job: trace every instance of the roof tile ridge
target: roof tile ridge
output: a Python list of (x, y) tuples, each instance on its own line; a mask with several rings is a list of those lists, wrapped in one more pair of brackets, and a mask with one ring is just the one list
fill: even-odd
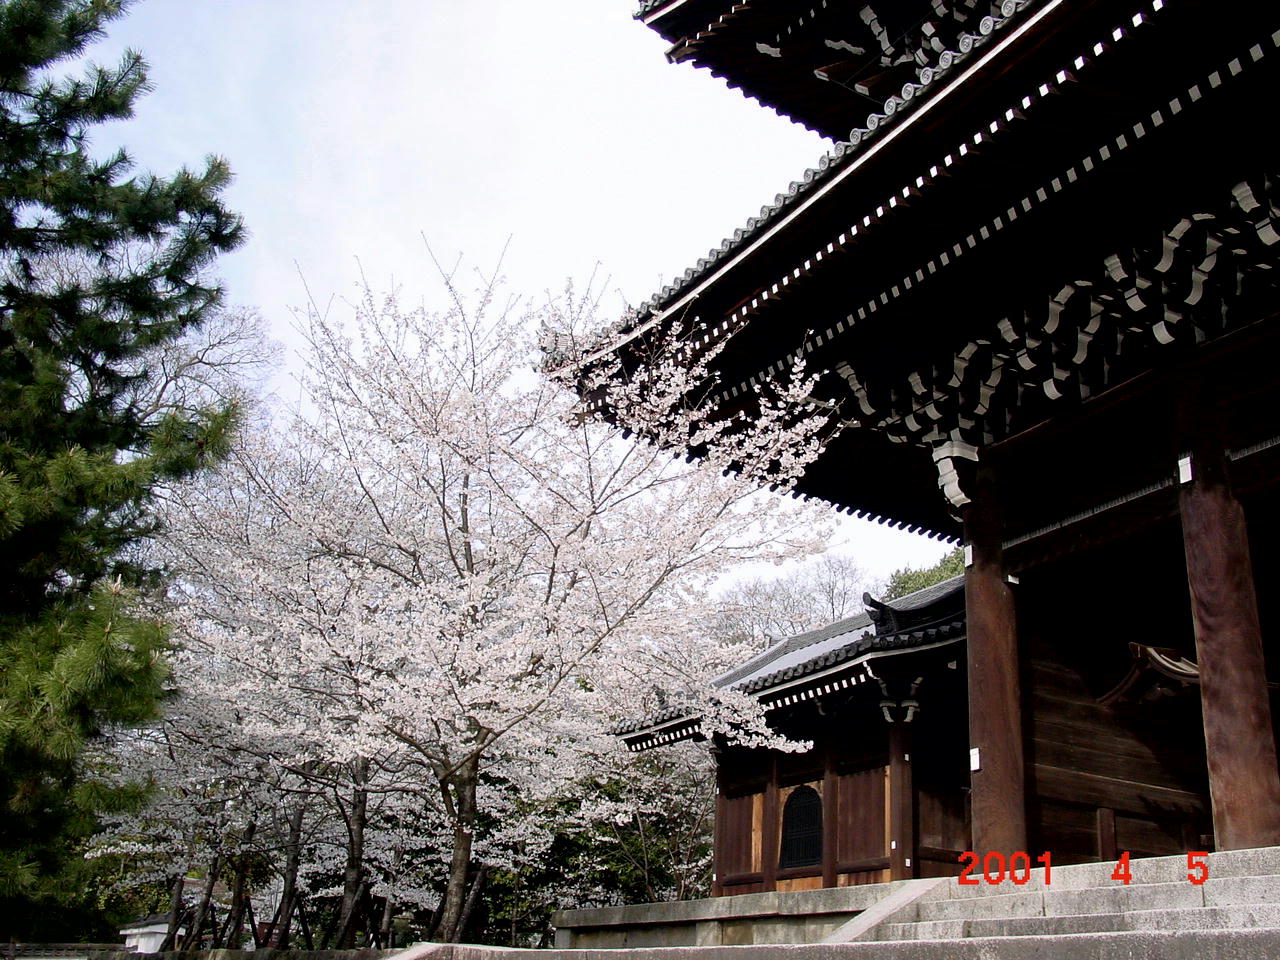
[(865, 126), (851, 130), (849, 139), (837, 142), (796, 180), (790, 182), (785, 192), (776, 194), (773, 203), (762, 206), (759, 216), (748, 218), (745, 224), (726, 237), (676, 279), (623, 316), (616, 325), (618, 333), (626, 332), (635, 323), (646, 318), (674, 299), (742, 243), (775, 219), (815, 186), (852, 162), (853, 158), (866, 150), (901, 118), (909, 115), (930, 97), (916, 95), (943, 76), (1015, 19), (1016, 14), (1036, 4), (1036, 0), (1008, 0), (1004, 6), (1011, 8), (1008, 17), (984, 17), (978, 34), (963, 33), (957, 42), (958, 50), (943, 50), (933, 65), (923, 68), (916, 84), (905, 84), (903, 93), (912, 88), (906, 97), (894, 96), (887, 101), (883, 112), (869, 113)]
[(757, 668), (767, 666), (771, 656), (776, 659), (784, 655), (803, 650), (818, 643), (835, 638), (859, 625), (854, 621), (865, 620), (864, 626), (870, 626), (870, 620), (867, 614), (863, 612), (830, 623), (826, 625), (780, 639), (742, 664), (715, 678), (714, 683), (721, 684), (726, 678), (735, 674), (749, 674), (753, 667)]

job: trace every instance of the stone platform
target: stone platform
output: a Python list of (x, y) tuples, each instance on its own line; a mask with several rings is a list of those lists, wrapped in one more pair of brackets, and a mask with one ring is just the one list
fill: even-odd
[[(1132, 860), (1129, 884), (1115, 877), (1115, 863), (1054, 866), (1047, 884), (1041, 868), (990, 884), (979, 875), (975, 886), (949, 878), (800, 892), (760, 894), (676, 903), (561, 912), (555, 951), (502, 950), (502, 960), (617, 960), (620, 951), (634, 960), (945, 960), (1159, 960), (1257, 960), (1280, 957), (1280, 847), (1215, 853), (1204, 858), (1203, 884), (1198, 866), (1189, 871), (1186, 856)], [(493, 960), (493, 948), (421, 944), (400, 955), (399, 960)]]

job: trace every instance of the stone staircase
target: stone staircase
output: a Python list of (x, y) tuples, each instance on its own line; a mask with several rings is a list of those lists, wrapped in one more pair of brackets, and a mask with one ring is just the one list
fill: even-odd
[[(1201, 886), (1189, 882), (1186, 856), (1131, 860), (1128, 886), (1113, 878), (1114, 862), (1053, 867), (1048, 885), (1042, 869), (1035, 869), (1024, 885), (986, 883), (979, 873), (977, 886), (962, 885), (954, 878), (935, 883), (921, 882), (922, 894), (871, 924), (853, 921), (834, 933), (826, 942), (928, 942), (986, 941), (992, 956), (1043, 955), (1021, 950), (1050, 938), (1059, 941), (1053, 955), (1075, 943), (1081, 956), (1092, 955), (1094, 947), (1108, 945), (1099, 955), (1146, 956), (1129, 948), (1195, 934), (1197, 942), (1248, 945), (1242, 953), (1228, 952), (1222, 956), (1280, 957), (1280, 847), (1217, 853), (1207, 857), (1207, 878)], [(995, 950), (997, 939), (1006, 941), (1001, 949)], [(968, 948), (954, 955), (971, 955)]]
[[(1186, 855), (1130, 861), (1130, 884), (1112, 878), (1115, 863), (1053, 866), (1049, 885), (1042, 869), (1033, 870), (1025, 886), (1003, 883), (963, 886), (954, 878), (787, 893), (755, 894), (691, 902), (564, 912), (561, 916), (578, 930), (597, 929), (593, 943), (565, 943), (555, 950), (512, 950), (468, 945), (420, 944), (389, 960), (815, 960), (1280, 960), (1280, 847), (1216, 853), (1206, 858), (1207, 878), (1202, 886), (1189, 883)], [(586, 925), (587, 914), (596, 914), (594, 929)], [(644, 932), (628, 939), (615, 931)], [(651, 930), (639, 922), (637, 911), (645, 916)], [(816, 930), (830, 933), (814, 943)]]

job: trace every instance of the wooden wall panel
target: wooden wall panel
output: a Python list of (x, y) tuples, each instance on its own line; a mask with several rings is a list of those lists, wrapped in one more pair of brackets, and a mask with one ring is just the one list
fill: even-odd
[(968, 849), (969, 840), (964, 791), (958, 787), (949, 790), (932, 787), (921, 787), (917, 792), (918, 846), (961, 851)]
[(1095, 808), (1105, 807), (1134, 814), (1158, 812), (1175, 813), (1191, 816), (1205, 809), (1203, 797), (1188, 791), (1160, 786), (1123, 776), (1103, 776), (1089, 770), (1064, 768), (1037, 763), (1033, 768), (1031, 778), (1038, 798), (1072, 802)]
[(1208, 785), (1199, 701), (1193, 689), (1178, 695), (1135, 702), (1126, 698), (1109, 707), (1097, 702), (1120, 682), (1132, 665), (1131, 641), (1167, 647), (1194, 660), (1194, 641), (1180, 530), (1174, 521), (1130, 533), (1103, 546), (1047, 561), (1021, 572), (1019, 611), (1023, 653), (1024, 727), (1028, 781), (1029, 844), (1035, 854), (1049, 849), (1059, 863), (1113, 858), (1133, 843), (1145, 854), (1180, 854), (1188, 849), (1179, 832), (1196, 837), (1208, 828)]
[(1134, 856), (1176, 854), (1185, 850), (1184, 834), (1197, 832), (1197, 826), (1207, 818), (1207, 798), (1203, 786), (1202, 745), (1195, 741), (1195, 701), (1164, 706), (1189, 715), (1162, 727), (1149, 708), (1116, 709), (1099, 704), (1078, 672), (1044, 657), (1042, 653), (1028, 667), (1028, 787), (1029, 843), (1037, 851), (1048, 849), (1060, 864), (1106, 859), (1116, 851), (1130, 850)]
[(1115, 819), (1116, 846), (1118, 850), (1129, 850), (1134, 857), (1155, 856), (1172, 849), (1183, 850), (1185, 846), (1184, 827), (1180, 821), (1154, 821), (1150, 819), (1117, 815)]
[(866, 770), (839, 775), (837, 790), (837, 808), (841, 826), (838, 839), (837, 862), (856, 861), (887, 856), (886, 833), (887, 828), (886, 809), (886, 766), (877, 766)]
[(920, 858), (918, 872), (918, 878), (928, 878), (949, 877), (958, 875), (961, 867), (959, 862), (942, 861)]
[(764, 800), (764, 793), (758, 793), (751, 796), (752, 805), (751, 812), (749, 864), (749, 869), (754, 872), (763, 871)]
[(776, 889), (781, 892), (798, 891), (819, 889), (823, 886), (821, 874), (813, 876), (788, 879), (781, 879), (776, 882)]
[(1029, 804), (1029, 820), (1035, 828), (1029, 841), (1033, 858), (1048, 849), (1052, 853), (1054, 863), (1068, 864), (1086, 862), (1102, 859), (1098, 831), (1098, 820), (1096, 808), (1084, 804), (1038, 799)]
[(869, 871), (860, 871), (839, 874), (838, 886), (850, 886), (888, 882), (890, 878), (890, 869)]
[(754, 881), (729, 885), (725, 885), (724, 890), (724, 895), (731, 896), (754, 893), (765, 892), (764, 884), (760, 881)]
[(735, 875), (760, 871), (758, 822), (759, 818), (756, 812), (761, 806), (762, 798), (761, 794), (749, 794), (735, 797), (727, 796), (722, 798), (723, 821), (716, 833), (720, 848), (717, 852), (717, 861), (722, 878), (730, 878)]

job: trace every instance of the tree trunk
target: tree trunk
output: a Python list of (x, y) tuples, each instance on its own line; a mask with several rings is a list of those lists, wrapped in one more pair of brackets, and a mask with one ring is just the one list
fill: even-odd
[(340, 917), (341, 922), (338, 927), (335, 942), (341, 945), (336, 949), (356, 949), (356, 933), (358, 925), (357, 919), (362, 910), (366, 893), (366, 886), (364, 882), (360, 882), (357, 888), (352, 909), (346, 912), (344, 917)]
[(280, 902), (272, 928), (266, 938), (266, 945), (284, 949), (288, 944), (293, 910), (296, 898), (297, 876), (300, 867), (304, 810), (303, 804), (299, 803), (290, 814), (285, 868)]
[(388, 896), (383, 898), (384, 902), (379, 927), (379, 939), (383, 949), (389, 949), (397, 945), (392, 942), (393, 932), (393, 925), (394, 903), (392, 897)]
[(510, 933), (509, 946), (513, 948), (517, 947), (517, 925), (519, 914), (521, 889), (522, 873), (520, 869), (515, 869), (513, 876), (513, 885), (511, 897), (512, 902), (511, 911)]
[(201, 932), (211, 904), (213, 889), (217, 879), (217, 875), (221, 860), (220, 856), (215, 855), (210, 864), (207, 878), (192, 920), (191, 928), (183, 940), (181, 949), (188, 950), (198, 947)]
[(477, 872), (471, 884), (458, 924), (455, 941), (459, 939), (465, 930), (479, 898), (480, 893), (487, 876), (488, 866), (482, 865)]
[(245, 904), (245, 910), (253, 945), (253, 949), (256, 950), (264, 946), (264, 941), (260, 938), (257, 920), (253, 908), (252, 897), (246, 897)]
[[(229, 946), (233, 949), (239, 949), (241, 944), (248, 885), (247, 873), (249, 868), (248, 857), (242, 852), (235, 860), (235, 876), (231, 899), (231, 906), (226, 924), (221, 934), (214, 942), (214, 948)], [(256, 832), (256, 822), (250, 822), (247, 828), (242, 842), (246, 844), (251, 843)]]
[(174, 949), (182, 913), (182, 903), (186, 877), (185, 870), (176, 876), (171, 891), (171, 899), (166, 936), (160, 947), (161, 952), (168, 951)]
[(363, 944), (364, 948), (373, 947), (377, 949), (382, 949), (380, 915), (376, 898), (371, 893), (370, 885), (366, 883), (362, 899), (362, 911), (366, 925), (366, 932)]
[(315, 950), (315, 946), (307, 916), (306, 907), (299, 895), (297, 906), (297, 914), (307, 950)]
[(394, 884), (398, 881), (403, 857), (403, 848), (397, 847), (394, 852), (391, 875), (391, 882), (388, 886), (388, 892), (384, 900), (384, 905), (379, 925), (379, 939), (383, 948), (388, 948), (392, 945), (391, 940), (394, 906), (394, 899), (392, 895)]
[(367, 816), (368, 793), (363, 789), (368, 767), (367, 762), (361, 761), (357, 767), (355, 781), (356, 785), (347, 818), (348, 839), (346, 865), (344, 871), (343, 894), (339, 917), (336, 949), (354, 949), (356, 927), (354, 915), (358, 908), (364, 880), (364, 839)]
[(470, 867), (476, 811), (476, 782), (479, 762), (473, 757), (459, 769), (455, 783), (455, 830), (449, 876), (444, 899), (440, 908), (440, 915), (433, 938), (439, 942), (457, 942), (461, 932), (460, 926), (467, 889), (467, 877)]

